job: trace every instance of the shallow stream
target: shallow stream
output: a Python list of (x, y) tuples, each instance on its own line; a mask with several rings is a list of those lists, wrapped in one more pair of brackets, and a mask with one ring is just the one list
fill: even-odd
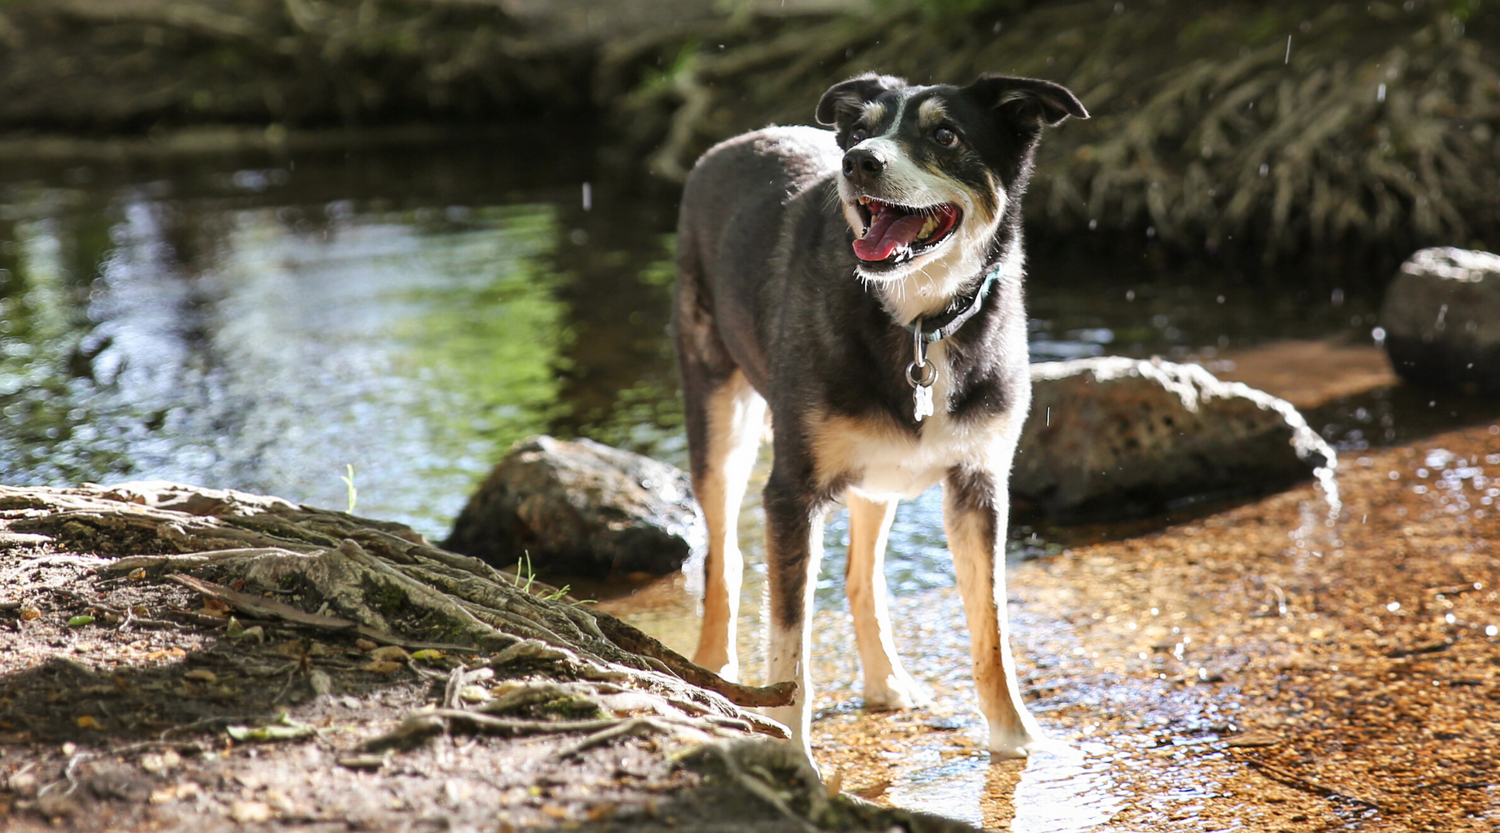
[[(535, 432), (591, 437), (682, 465), (686, 456), (667, 326), (672, 278), (674, 196), (646, 197), (598, 176), (593, 148), (545, 134), (521, 138), (264, 154), (0, 163), (0, 482), (19, 486), (162, 479), (252, 491), (403, 522), (439, 541), (474, 486), (512, 442)], [(1034, 361), (1109, 354), (1205, 359), (1279, 339), (1341, 337), (1366, 344), (1375, 319), (1367, 281), (1301, 280), (1270, 285), (1236, 276), (1069, 255), (1034, 254), (1028, 284)], [(932, 492), (902, 508), (891, 536), (888, 574), (903, 632), (922, 641), (909, 669), (933, 686), (942, 737), (982, 741), (966, 701), (966, 642), (942, 538), (938, 495)], [(1109, 818), (1116, 802), (1103, 771), (1139, 739), (1106, 737), (1034, 759), (1014, 787), (1014, 830), (1082, 830)], [(974, 797), (992, 775), (984, 758), (920, 740), (892, 753), (910, 757), (911, 774), (888, 791), (894, 802), (989, 822)], [(855, 699), (857, 674), (842, 599), (844, 520), (834, 517), (819, 591), (819, 641), (823, 725), (835, 727)], [(590, 587), (608, 606), (686, 652), (696, 639), (693, 596), (678, 576), (605, 600), (606, 588)], [(1349, 406), (1327, 428), (1334, 443), (1353, 450), (1394, 430), (1377, 402)], [(1037, 526), (1012, 529), (1013, 564), (1043, 560), (1080, 534)], [(751, 568), (744, 605), (754, 619), (760, 605), (758, 512), (752, 501), (742, 523)], [(1018, 637), (1071, 653), (1057, 621), (1031, 612), (1017, 618)], [(1172, 801), (1189, 808), (1211, 784), (1185, 782)], [(758, 648), (753, 620), (740, 631), (752, 676)]]

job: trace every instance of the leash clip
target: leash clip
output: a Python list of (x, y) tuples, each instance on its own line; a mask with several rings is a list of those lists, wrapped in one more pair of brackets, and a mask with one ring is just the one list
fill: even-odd
[(934, 409), (932, 386), (937, 379), (938, 369), (926, 356), (926, 342), (919, 317), (913, 328), (914, 361), (906, 367), (906, 379), (913, 389), (914, 411), (914, 420), (920, 423), (925, 417), (933, 415)]

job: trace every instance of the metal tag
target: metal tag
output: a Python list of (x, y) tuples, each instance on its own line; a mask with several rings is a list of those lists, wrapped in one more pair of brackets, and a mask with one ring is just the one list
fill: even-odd
[(925, 417), (933, 415), (934, 411), (932, 385), (918, 385), (913, 389), (914, 407), (914, 419), (920, 423)]

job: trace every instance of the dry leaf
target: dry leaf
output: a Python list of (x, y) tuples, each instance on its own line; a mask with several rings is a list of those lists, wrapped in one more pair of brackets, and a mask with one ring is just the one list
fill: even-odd
[(853, 791), (853, 795), (863, 799), (873, 801), (885, 793), (891, 785), (891, 781), (887, 780), (882, 780), (868, 787)]
[(358, 667), (360, 670), (373, 673), (384, 674), (390, 674), (402, 668), (402, 663), (387, 661), (374, 661)]
[(459, 693), (460, 698), (466, 702), (475, 703), (486, 701), (490, 699), (490, 691), (482, 686), (472, 685), (467, 685), (462, 687)]
[(402, 648), (398, 646), (385, 646), (367, 652), (369, 658), (373, 660), (384, 661), (404, 662), (410, 658), (407, 652)]
[(243, 801), (231, 803), (230, 815), (233, 820), (240, 824), (261, 823), (272, 820), (275, 815), (271, 807), (266, 803), (257, 801)]

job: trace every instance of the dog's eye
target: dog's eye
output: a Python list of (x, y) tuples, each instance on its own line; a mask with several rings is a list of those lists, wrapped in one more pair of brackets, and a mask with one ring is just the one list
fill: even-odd
[(867, 132), (864, 128), (855, 128), (849, 135), (849, 143), (852, 145), (857, 144), (863, 141), (868, 137)]
[(940, 127), (933, 132), (932, 137), (935, 142), (946, 147), (954, 147), (958, 142), (958, 136), (952, 129), (945, 127)]

